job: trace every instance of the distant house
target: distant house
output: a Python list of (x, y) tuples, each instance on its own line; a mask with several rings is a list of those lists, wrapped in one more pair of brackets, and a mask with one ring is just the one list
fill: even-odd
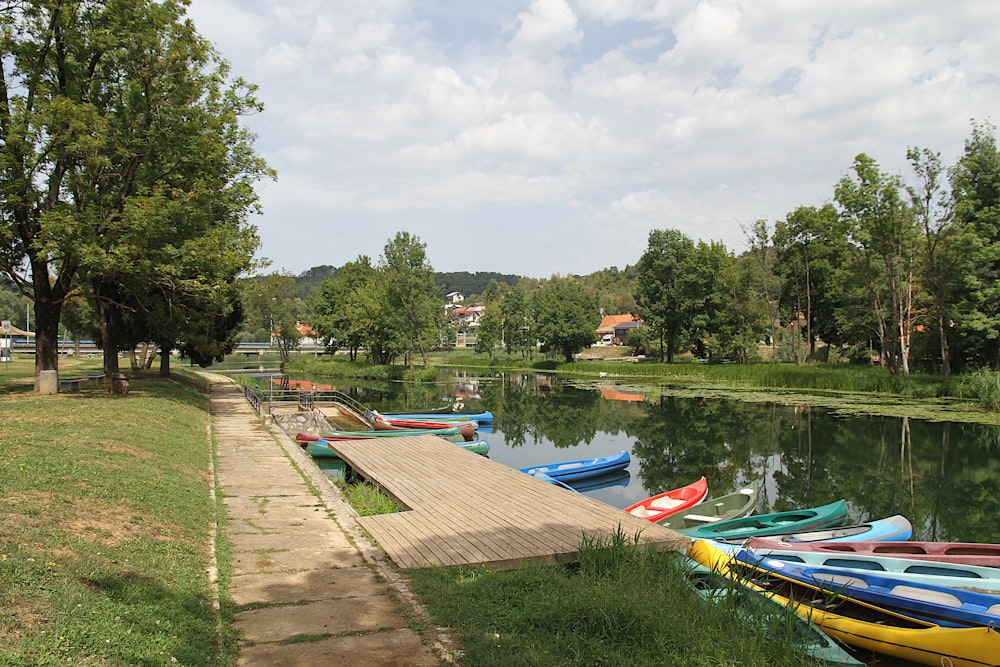
[(465, 297), (461, 292), (454, 291), (445, 295), (445, 300), (447, 304), (455, 304), (460, 303), (464, 301)]
[(598, 339), (598, 343), (602, 345), (622, 345), (630, 331), (642, 327), (642, 321), (631, 314), (623, 314), (619, 315), (609, 315), (605, 316), (596, 331)]
[(295, 327), (300, 337), (300, 345), (313, 345), (317, 343), (317, 333), (310, 325), (299, 322), (296, 322)]
[(485, 306), (477, 306), (465, 307), (460, 306), (452, 308), (457, 324), (461, 327), (478, 327), (482, 316), (485, 310)]

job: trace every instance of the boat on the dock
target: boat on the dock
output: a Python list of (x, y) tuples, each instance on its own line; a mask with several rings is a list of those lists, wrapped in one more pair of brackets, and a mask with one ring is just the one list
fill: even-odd
[(735, 492), (718, 497), (708, 499), (688, 509), (667, 516), (655, 522), (674, 530), (678, 530), (746, 516), (753, 512), (758, 502), (759, 486), (743, 488)]

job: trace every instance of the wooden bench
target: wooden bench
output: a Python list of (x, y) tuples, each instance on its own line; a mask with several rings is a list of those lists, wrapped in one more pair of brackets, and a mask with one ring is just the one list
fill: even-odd
[(96, 373), (94, 374), (88, 374), (87, 379), (87, 385), (96, 385), (103, 384), (105, 377), (105, 373)]
[(72, 378), (59, 378), (59, 391), (79, 391), (84, 378), (80, 377), (76, 377)]

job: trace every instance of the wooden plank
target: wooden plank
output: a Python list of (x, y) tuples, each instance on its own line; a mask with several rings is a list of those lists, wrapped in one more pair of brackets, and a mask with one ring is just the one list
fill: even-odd
[(515, 567), (527, 561), (562, 562), (575, 558), (584, 535), (608, 538), (620, 529), (627, 535), (640, 534), (640, 542), (663, 548), (683, 548), (691, 541), (671, 530), (642, 520), (592, 499), (543, 482), (516, 470), (466, 451), (434, 435), (425, 436), (337, 442), (340, 456), (362, 476), (377, 484), (410, 509), (401, 513), (359, 518), (360, 523), (399, 566), (405, 568), (444, 565), (485, 565), (496, 568)]

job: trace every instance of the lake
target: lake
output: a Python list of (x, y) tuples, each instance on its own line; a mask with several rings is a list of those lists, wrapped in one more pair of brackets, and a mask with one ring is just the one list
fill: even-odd
[(1000, 426), (930, 421), (904, 417), (846, 416), (826, 407), (782, 402), (753, 402), (693, 395), (689, 390), (675, 396), (659, 387), (617, 386), (611, 382), (578, 382), (543, 374), (442, 371), (441, 382), (429, 384), (338, 382), (338, 390), (380, 412), (403, 411), (421, 412), (447, 404), (465, 412), (493, 411), (494, 424), (479, 435), (490, 442), (490, 458), (513, 468), (629, 451), (632, 459), (627, 475), (601, 479), (581, 492), (620, 509), (653, 494), (684, 485), (705, 474), (711, 495), (723, 495), (748, 484), (764, 483), (759, 513), (817, 506), (842, 497), (848, 501), (852, 520), (859, 522), (901, 513), (913, 522), (915, 540), (1000, 542)]

